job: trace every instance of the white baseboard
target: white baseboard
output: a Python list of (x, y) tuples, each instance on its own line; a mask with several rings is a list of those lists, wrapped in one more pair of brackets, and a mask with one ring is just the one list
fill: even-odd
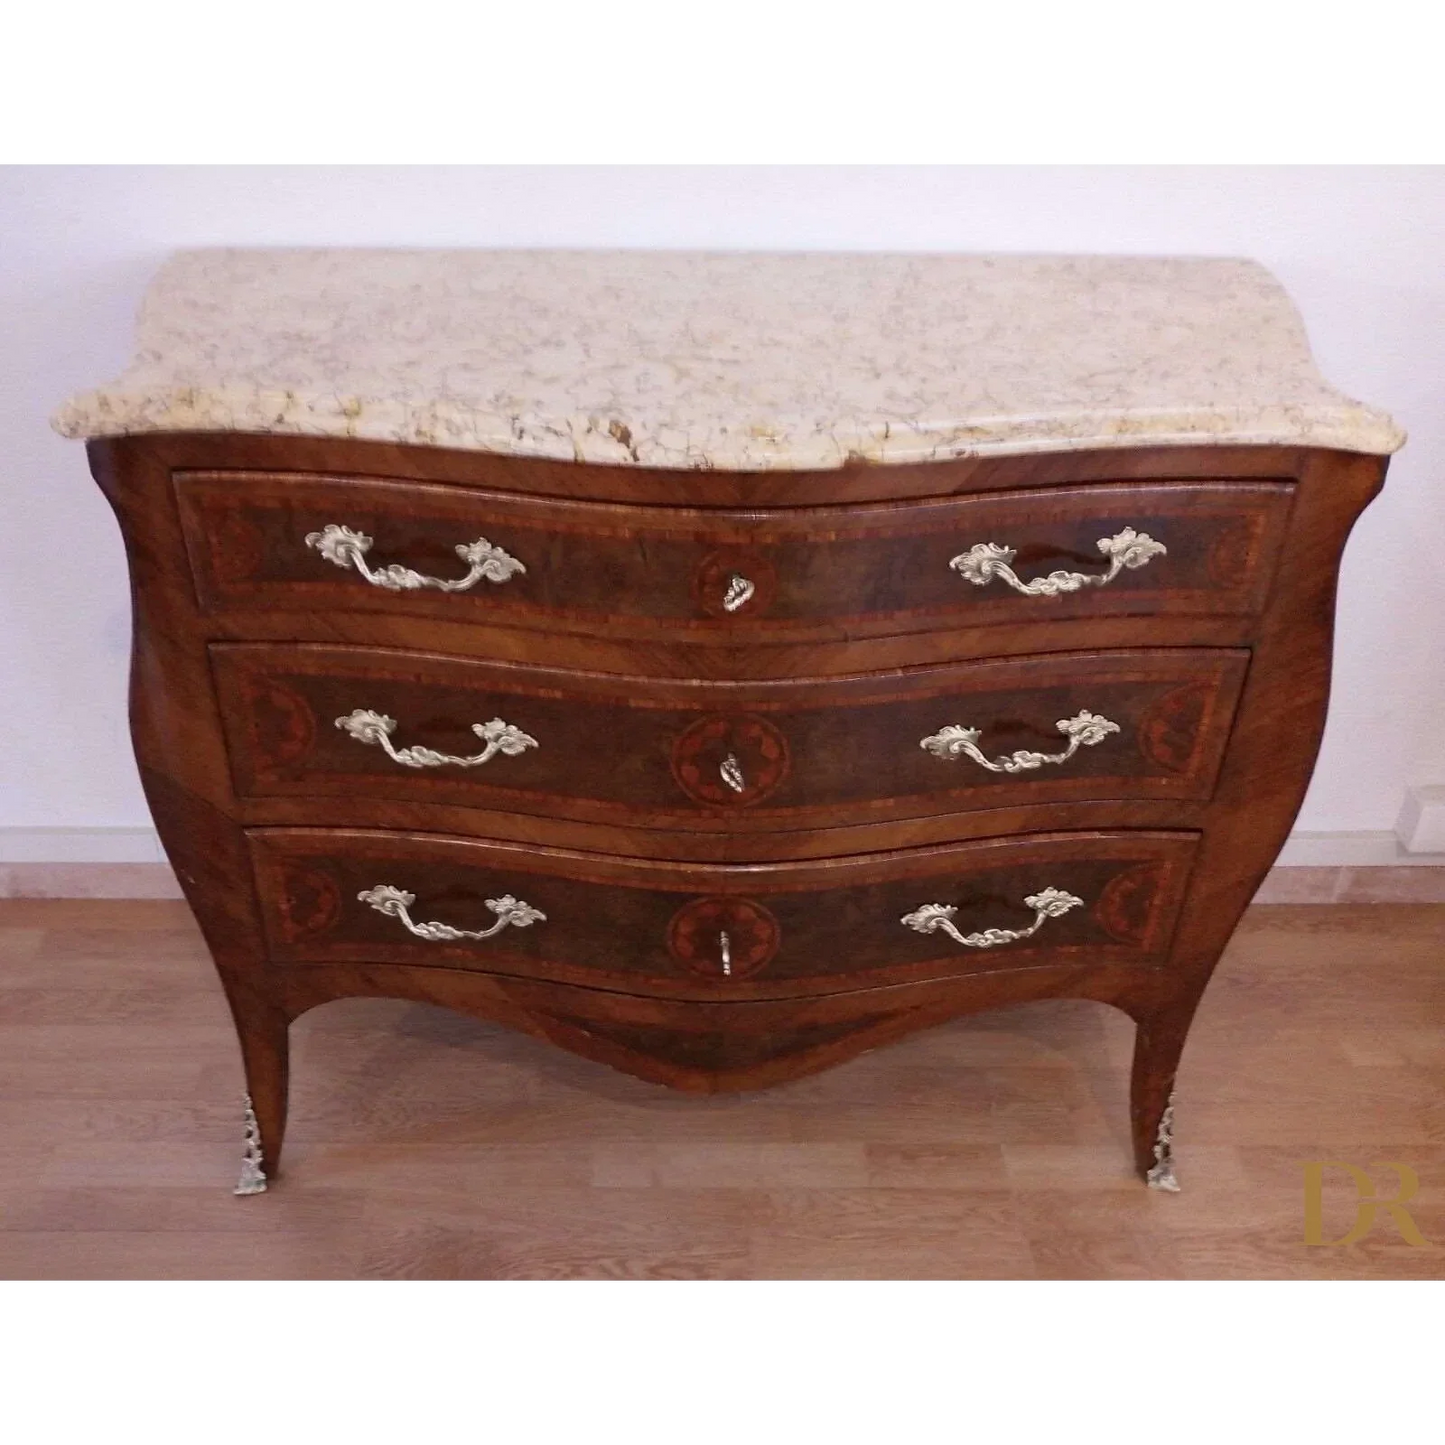
[(183, 895), (154, 828), (0, 828), (0, 898), (107, 899), (178, 899)]
[(1280, 853), (1276, 867), (1354, 867), (1445, 866), (1445, 852), (1428, 853), (1406, 851), (1395, 831), (1357, 831), (1353, 832), (1297, 832), (1290, 835)]
[(95, 862), (69, 862), (55, 863), (24, 862), (10, 864), (0, 863), (0, 899), (179, 899), (184, 895), (169, 863)]
[(1396, 828), (1396, 833), (1403, 848), (1410, 854), (1439, 854), (1445, 851), (1445, 786), (1435, 785), (1409, 789)]
[(0, 828), (0, 864), (147, 863), (166, 863), (166, 856), (154, 829), (145, 827), (127, 828)]

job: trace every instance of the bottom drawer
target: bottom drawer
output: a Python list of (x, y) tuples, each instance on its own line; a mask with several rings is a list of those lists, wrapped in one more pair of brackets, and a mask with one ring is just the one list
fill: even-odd
[(1184, 832), (1074, 832), (988, 840), (819, 862), (719, 866), (658, 862), (394, 832), (271, 828), (249, 833), (272, 959), (281, 965), (384, 964), (418, 965), (543, 979), (658, 997), (762, 999), (808, 996), (860, 988), (1046, 965), (1162, 964), (1170, 945), (1198, 835)]

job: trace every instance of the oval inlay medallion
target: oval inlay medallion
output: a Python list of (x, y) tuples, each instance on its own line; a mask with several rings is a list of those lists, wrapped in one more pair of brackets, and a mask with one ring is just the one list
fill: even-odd
[(714, 897), (694, 900), (683, 906), (672, 918), (667, 928), (667, 947), (674, 958), (694, 972), (719, 981), (743, 979), (761, 970), (776, 954), (782, 936), (777, 921), (767, 909), (750, 899)]
[(764, 718), (754, 715), (713, 715), (696, 721), (679, 736), (672, 749), (672, 771), (679, 786), (694, 800), (712, 806), (735, 807), (757, 803), (775, 790), (785, 780), (790, 766), (789, 750), (783, 734)]
[(1216, 695), (1216, 683), (1206, 680), (1184, 684), (1166, 693), (1153, 702), (1139, 720), (1138, 739), (1141, 750), (1148, 759), (1171, 771), (1182, 774), (1190, 770), (1205, 729), (1204, 725)]
[(307, 700), (296, 691), (273, 678), (246, 673), (242, 678), (242, 686), (249, 708), (246, 718), (257, 757), (263, 764), (287, 765), (296, 763), (310, 752), (315, 742), (316, 720)]
[(1126, 870), (1114, 876), (1101, 892), (1092, 910), (1095, 919), (1107, 933), (1121, 942), (1142, 948), (1147, 942), (1161, 885), (1165, 875), (1163, 866), (1157, 863), (1146, 863)]
[(326, 932), (334, 926), (341, 914), (341, 893), (337, 881), (329, 872), (319, 868), (292, 868), (285, 873), (281, 909), (285, 932), (292, 941)]

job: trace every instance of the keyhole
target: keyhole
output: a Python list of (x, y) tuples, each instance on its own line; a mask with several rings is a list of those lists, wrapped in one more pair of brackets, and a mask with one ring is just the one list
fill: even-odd
[(723, 602), (724, 609), (730, 613), (737, 611), (749, 601), (755, 592), (755, 584), (749, 579), (738, 573), (733, 573), (730, 577)]

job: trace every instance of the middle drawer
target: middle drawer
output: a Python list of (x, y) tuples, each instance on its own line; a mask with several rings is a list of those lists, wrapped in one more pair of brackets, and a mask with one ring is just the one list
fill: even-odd
[(1207, 800), (1211, 795), (1247, 667), (1247, 650), (1169, 649), (1054, 654), (840, 678), (738, 683), (668, 680), (565, 671), (401, 651), (315, 644), (216, 643), (210, 649), (238, 797), (331, 796), (459, 805), (582, 821), (686, 828), (705, 816), (711, 828), (754, 830), (831, 826), (926, 817), (969, 809), (1069, 800)]

